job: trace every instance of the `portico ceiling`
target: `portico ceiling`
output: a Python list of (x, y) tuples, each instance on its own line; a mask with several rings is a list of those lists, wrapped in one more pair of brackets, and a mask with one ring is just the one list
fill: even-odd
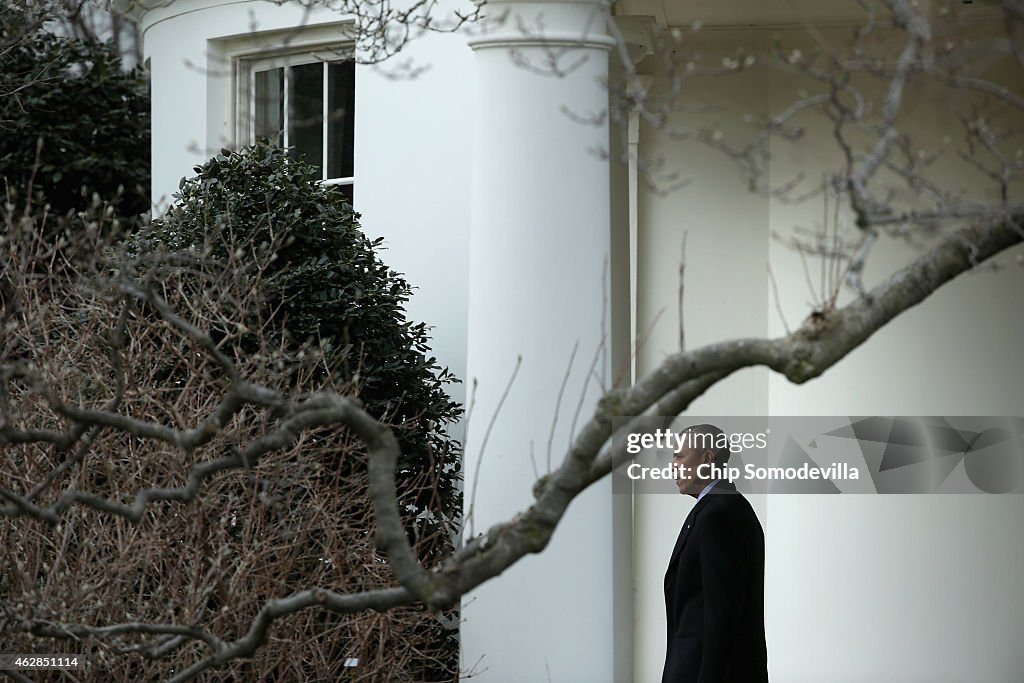
[[(660, 26), (687, 27), (697, 22), (706, 27), (736, 28), (757, 26), (762, 27), (801, 25), (810, 22), (817, 25), (861, 21), (866, 15), (863, 5), (855, 0), (616, 0), (613, 12), (615, 16), (639, 16), (652, 17)], [(970, 4), (972, 12), (991, 14), (994, 8), (983, 2), (973, 3), (963, 3), (959, 0), (947, 2), (920, 0), (915, 5), (923, 7), (956, 4)]]

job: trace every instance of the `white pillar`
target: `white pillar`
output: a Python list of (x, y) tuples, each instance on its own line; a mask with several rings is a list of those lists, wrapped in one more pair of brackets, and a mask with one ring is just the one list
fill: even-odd
[[(607, 6), (598, 2), (525, 2), (500, 0), (486, 6), (490, 18), (509, 12), (501, 27), (470, 39), (478, 67), (478, 104), (470, 250), (467, 382), (478, 381), (466, 438), (466, 512), (472, 511), (472, 531), (478, 534), (530, 505), (536, 473), (548, 472), (548, 440), (557, 411), (550, 461), (553, 468), (561, 461), (571, 437), (571, 423), (583, 397), (577, 430), (616, 371), (609, 362), (609, 165), (597, 152), (608, 147), (607, 94), (608, 48), (614, 43), (606, 33)], [(463, 598), (462, 665), (484, 671), (479, 681), (507, 683), (597, 683), (613, 681), (612, 506), (610, 482), (605, 480), (574, 501), (545, 552), (527, 558)], [(477, 476), (477, 460), (492, 418), (519, 358), (521, 366), (489, 434)], [(560, 407), (556, 400), (575, 347), (575, 355)], [(567, 113), (580, 117), (600, 117), (586, 124)]]

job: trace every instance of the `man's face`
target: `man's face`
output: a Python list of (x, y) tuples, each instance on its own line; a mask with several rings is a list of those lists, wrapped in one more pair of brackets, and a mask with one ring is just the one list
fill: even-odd
[(714, 462), (714, 451), (707, 449), (701, 451), (685, 445), (673, 455), (673, 461), (679, 469), (679, 476), (676, 481), (680, 494), (689, 495), (696, 497), (707, 483), (711, 481), (709, 477), (698, 478), (697, 468), (702, 464)]

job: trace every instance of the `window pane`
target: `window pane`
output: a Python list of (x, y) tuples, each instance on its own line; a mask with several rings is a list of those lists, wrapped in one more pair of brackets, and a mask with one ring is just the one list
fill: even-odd
[(321, 169), (323, 164), (323, 63), (314, 63), (290, 67), (289, 128), (289, 145), (293, 147), (297, 156), (305, 157), (305, 160)]
[(254, 128), (255, 137), (267, 137), (281, 145), (280, 133), (283, 129), (284, 110), (283, 89), (283, 81), (284, 75), (282, 67), (265, 71), (259, 71), (255, 73), (254, 96), (253, 106), (255, 115)]
[(354, 173), (353, 155), (354, 131), (354, 95), (355, 85), (354, 61), (330, 63), (328, 67), (329, 118), (328, 129), (328, 178), (352, 177)]

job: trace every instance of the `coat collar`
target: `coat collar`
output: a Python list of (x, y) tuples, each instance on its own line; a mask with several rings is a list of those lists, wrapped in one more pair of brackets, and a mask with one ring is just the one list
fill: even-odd
[(670, 568), (676, 561), (681, 551), (701, 509), (705, 506), (709, 498), (715, 495), (730, 494), (735, 494), (737, 491), (735, 484), (724, 480), (720, 480), (699, 500), (698, 500), (688, 515), (680, 531), (669, 562)]

